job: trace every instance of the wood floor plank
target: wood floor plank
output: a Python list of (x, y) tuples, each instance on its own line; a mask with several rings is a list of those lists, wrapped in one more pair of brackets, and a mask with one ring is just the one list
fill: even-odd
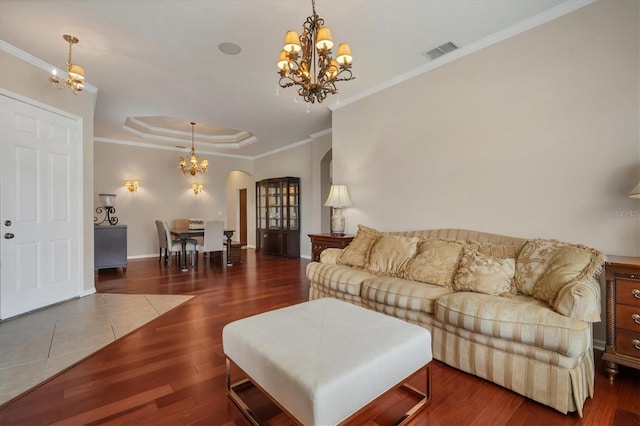
[[(249, 424), (225, 394), (224, 359), (221, 335), (224, 325), (240, 318), (306, 301), (309, 288), (304, 272), (309, 260), (279, 258), (259, 255), (252, 250), (243, 250), (243, 262), (231, 267), (212, 265), (201, 259), (196, 270), (185, 272), (159, 264), (156, 258), (129, 261), (126, 274), (119, 270), (102, 270), (97, 279), (97, 291), (105, 293), (194, 295), (191, 299), (20, 396), (0, 406), (0, 425), (92, 424), (125, 425), (155, 424), (170, 425), (245, 426)], [(600, 361), (601, 354), (596, 352), (597, 373), (594, 398), (586, 401), (583, 419), (574, 414), (565, 415), (484, 380), (449, 367), (437, 360), (432, 363), (433, 395), (431, 402), (410, 424), (416, 425), (617, 425), (640, 424), (640, 375), (637, 370), (623, 368), (613, 384), (608, 381)], [(394, 418), (414, 401), (401, 392), (395, 392), (358, 415), (350, 424), (379, 426)], [(267, 398), (254, 389), (248, 397), (268, 425), (279, 426), (294, 424)], [(416, 376), (418, 388), (425, 376)]]

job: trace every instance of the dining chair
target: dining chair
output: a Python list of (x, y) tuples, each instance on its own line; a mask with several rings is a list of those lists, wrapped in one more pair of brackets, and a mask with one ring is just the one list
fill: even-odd
[(168, 251), (169, 245), (166, 237), (166, 233), (163, 222), (160, 220), (155, 220), (157, 230), (159, 246), (159, 264), (162, 260), (163, 256), (163, 248), (164, 250), (164, 263), (167, 264), (168, 260)]
[[(165, 237), (164, 238), (167, 248), (169, 254), (166, 257), (166, 263), (168, 267), (171, 267), (171, 262), (172, 254), (177, 253), (178, 255), (178, 262), (182, 261), (181, 260), (182, 245), (180, 240), (174, 240), (171, 238), (170, 229), (166, 221), (160, 221), (162, 225)], [(191, 266), (195, 266), (196, 254), (196, 245), (193, 240), (189, 239), (186, 244), (186, 252), (190, 252), (191, 256)]]
[(210, 263), (212, 263), (214, 257), (212, 253), (218, 251), (223, 252), (224, 225), (224, 221), (220, 220), (209, 220), (205, 222), (203, 245), (197, 245), (195, 249), (199, 252), (202, 251), (205, 255), (209, 252), (210, 259)]
[[(179, 218), (181, 219), (173, 219), (174, 229), (183, 230), (191, 229), (190, 226), (190, 219)], [(203, 237), (195, 237), (191, 239), (189, 239), (190, 243), (195, 241), (195, 244), (199, 244), (202, 245), (203, 243)]]

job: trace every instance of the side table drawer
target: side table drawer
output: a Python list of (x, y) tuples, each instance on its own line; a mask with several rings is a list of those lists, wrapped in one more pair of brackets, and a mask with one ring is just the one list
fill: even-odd
[(616, 279), (616, 303), (621, 304), (635, 306), (640, 308), (640, 281), (620, 277)]
[(616, 327), (633, 332), (640, 333), (640, 307), (636, 307), (632, 306), (617, 304), (616, 307)]
[(640, 333), (636, 333), (625, 330), (618, 329), (616, 337), (616, 349), (618, 353), (640, 359)]

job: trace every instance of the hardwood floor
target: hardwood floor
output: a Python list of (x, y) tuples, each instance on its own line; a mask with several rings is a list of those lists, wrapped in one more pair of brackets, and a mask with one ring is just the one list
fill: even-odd
[[(119, 270), (102, 271), (96, 285), (98, 292), (141, 294), (187, 294), (197, 296), (128, 335), (114, 342), (42, 384), (0, 407), (0, 425), (87, 424), (137, 425), (146, 424), (175, 425), (245, 425), (249, 424), (225, 394), (224, 374), (225, 370), (221, 339), (221, 328), (231, 321), (265, 311), (308, 300), (308, 283), (305, 277), (305, 267), (309, 261), (302, 259), (283, 259), (260, 255), (251, 250), (243, 250), (243, 263), (231, 267), (213, 266), (201, 259), (197, 270), (182, 273), (177, 267), (169, 269), (159, 264), (157, 258), (129, 261), (126, 275)], [(433, 361), (433, 399), (411, 425), (625, 425), (640, 424), (640, 375), (637, 370), (624, 368), (613, 384), (609, 383), (601, 367), (600, 353), (596, 353), (597, 374), (594, 397), (586, 402), (582, 420), (575, 414), (565, 415), (486, 381)], [(361, 414), (352, 425), (386, 425), (413, 403), (411, 397), (398, 391)], [(245, 394), (258, 415), (270, 425), (294, 424), (255, 389)], [(417, 386), (424, 382), (424, 376), (417, 376)]]

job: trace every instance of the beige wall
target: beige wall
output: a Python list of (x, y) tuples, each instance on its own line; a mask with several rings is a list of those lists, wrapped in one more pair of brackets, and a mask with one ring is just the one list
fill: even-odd
[(252, 175), (248, 173), (240, 171), (233, 171), (228, 174), (227, 181), (227, 229), (232, 229), (236, 231), (233, 237), (234, 240), (240, 241), (239, 234), (239, 191), (246, 188), (247, 206), (247, 246), (255, 249), (255, 232), (256, 220), (255, 216), (256, 212), (255, 203), (255, 181)]
[[(252, 165), (250, 160), (217, 156), (198, 156), (209, 160), (209, 170), (203, 175), (192, 176), (179, 174), (177, 170), (179, 152), (146, 148), (108, 143), (96, 142), (94, 159), (95, 179), (94, 192), (91, 197), (95, 207), (100, 206), (98, 193), (116, 193), (116, 213), (119, 223), (128, 225), (128, 257), (145, 257), (158, 253), (158, 239), (154, 221), (158, 219), (165, 220), (172, 224), (173, 219), (182, 218), (223, 219), (226, 225), (235, 225), (236, 199), (230, 206), (227, 191), (227, 182), (229, 174), (236, 170), (252, 173)], [(133, 194), (128, 192), (124, 185), (124, 179), (138, 179), (140, 183), (139, 191)], [(202, 183), (205, 191), (196, 197), (191, 189), (191, 183)]]
[(93, 257), (93, 223), (92, 219), (93, 195), (93, 126), (95, 105), (97, 95), (84, 91), (76, 96), (67, 90), (59, 91), (52, 88), (45, 71), (12, 55), (0, 50), (0, 88), (22, 96), (29, 99), (75, 115), (82, 119), (83, 161), (83, 191), (82, 195), (83, 203), (82, 213), (83, 227), (83, 250), (85, 254), (83, 265), (83, 290), (86, 295), (95, 292), (94, 282)]
[(307, 235), (313, 232), (320, 232), (321, 208), (324, 200), (320, 201), (322, 196), (320, 192), (321, 188), (319, 180), (321, 175), (321, 168), (320, 163), (325, 154), (331, 149), (331, 134), (312, 136), (307, 143), (303, 143), (298, 146), (263, 157), (256, 159), (254, 163), (255, 177), (256, 182), (262, 179), (289, 176), (300, 177), (300, 215), (301, 219), (300, 240), (300, 256), (309, 259), (311, 255), (311, 243)]
[(640, 179), (639, 104), (639, 3), (635, 0), (602, 0), (560, 18), (333, 111), (333, 179), (348, 185), (354, 206), (344, 210), (348, 231), (355, 232), (358, 222), (386, 230), (459, 227), (524, 237), (547, 237), (590, 245), (610, 254), (640, 255), (640, 201), (625, 196)]

